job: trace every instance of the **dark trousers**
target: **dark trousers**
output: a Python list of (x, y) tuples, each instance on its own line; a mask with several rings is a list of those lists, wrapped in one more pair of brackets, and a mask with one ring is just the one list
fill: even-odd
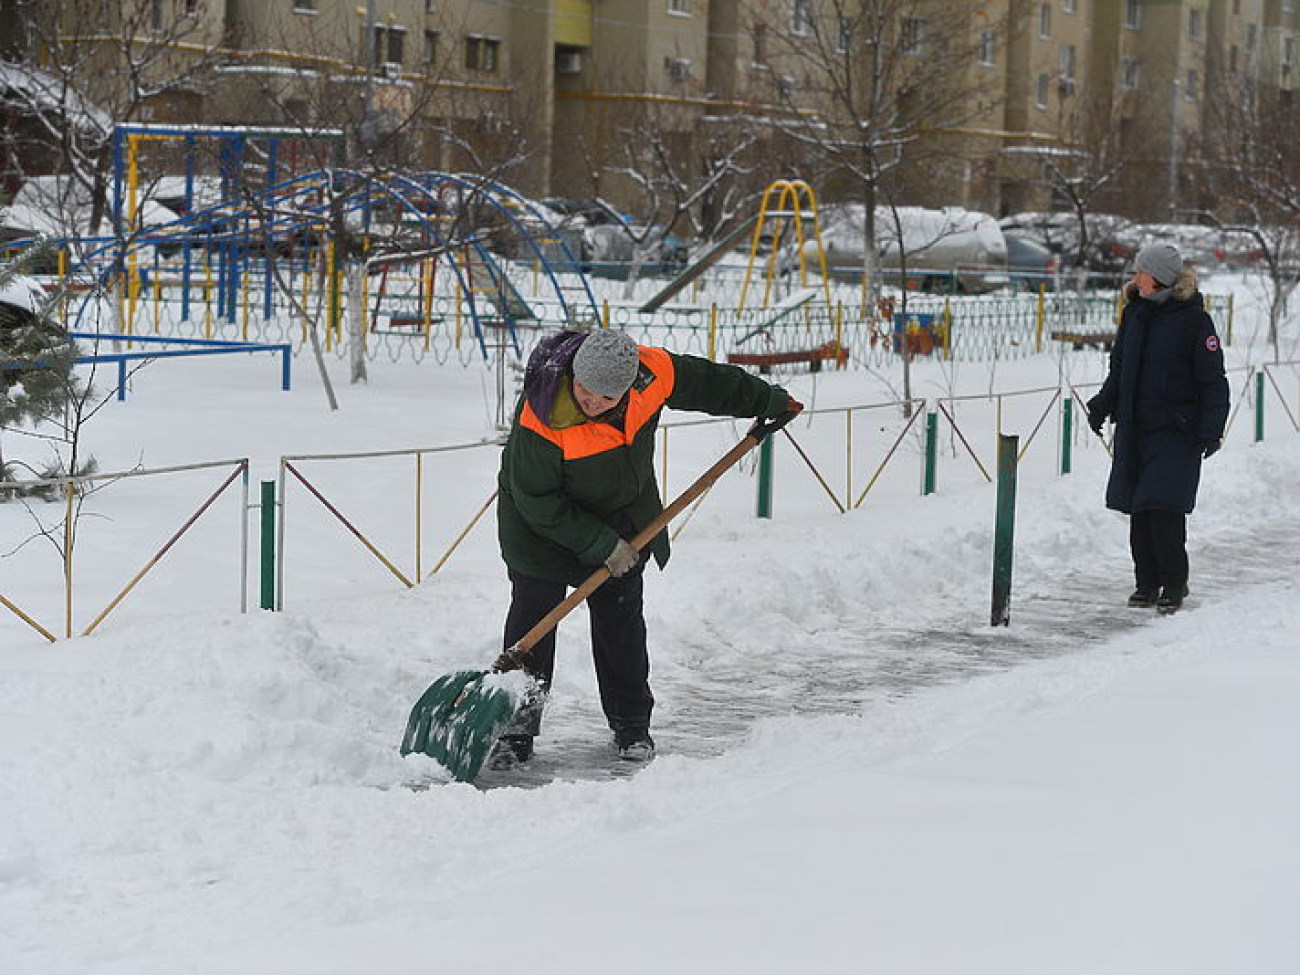
[[(614, 731), (630, 728), (648, 728), (654, 701), (649, 684), (649, 664), (643, 608), (643, 568), (639, 566), (625, 576), (608, 580), (587, 598), (594, 663), (601, 701), (609, 725)], [(567, 595), (567, 585), (524, 576), (512, 571), (508, 574), (512, 584), (512, 599), (505, 626), (504, 647), (510, 648)], [(540, 682), (544, 696), (524, 708), (506, 733), (536, 735), (540, 729), (542, 711), (554, 670), (557, 631), (553, 630), (537, 643), (525, 658), (524, 669)]]
[(1130, 542), (1137, 588), (1153, 590), (1162, 586), (1171, 587), (1180, 592), (1188, 582), (1189, 566), (1186, 550), (1186, 515), (1182, 512), (1167, 510), (1147, 510), (1132, 514), (1130, 524)]

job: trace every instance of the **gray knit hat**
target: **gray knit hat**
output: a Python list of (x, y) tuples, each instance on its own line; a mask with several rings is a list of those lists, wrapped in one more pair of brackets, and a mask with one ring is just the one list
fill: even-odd
[(1166, 242), (1156, 242), (1143, 247), (1136, 256), (1133, 263), (1134, 272), (1147, 272), (1157, 283), (1167, 286), (1173, 285), (1183, 267), (1183, 260), (1177, 248)]
[(572, 364), (574, 378), (589, 391), (610, 399), (620, 399), (631, 385), (638, 371), (639, 355), (637, 343), (623, 331), (601, 329), (588, 335), (576, 352)]

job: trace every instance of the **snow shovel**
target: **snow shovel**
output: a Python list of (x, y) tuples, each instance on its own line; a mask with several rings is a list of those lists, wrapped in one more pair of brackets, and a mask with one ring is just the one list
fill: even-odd
[[(499, 656), (490, 671), (471, 670), (455, 672), (439, 678), (421, 696), (411, 712), (400, 748), (401, 755), (419, 752), (429, 755), (445, 767), (456, 781), (469, 782), (477, 777), (492, 747), (522, 707), (536, 698), (540, 690), (536, 681), (521, 670), (532, 647), (611, 576), (607, 568), (600, 567), (518, 641)], [(787, 424), (798, 413), (788, 412), (773, 418), (756, 420), (743, 439), (668, 506), (629, 543), (640, 552), (675, 517), (716, 482), (718, 478), (769, 435)]]

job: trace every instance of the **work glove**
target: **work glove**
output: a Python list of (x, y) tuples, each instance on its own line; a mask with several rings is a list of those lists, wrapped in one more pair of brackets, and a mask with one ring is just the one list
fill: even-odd
[(1203, 458), (1207, 459), (1213, 455), (1220, 449), (1222, 442), (1221, 438), (1203, 438), (1200, 443), (1200, 447)]
[(640, 552), (625, 540), (620, 537), (609, 556), (605, 559), (604, 564), (613, 578), (621, 577), (635, 568), (640, 558)]

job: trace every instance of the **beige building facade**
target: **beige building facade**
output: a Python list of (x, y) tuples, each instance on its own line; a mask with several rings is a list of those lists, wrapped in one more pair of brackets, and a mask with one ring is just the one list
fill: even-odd
[[(732, 133), (777, 132), (793, 118), (862, 130), (828, 86), (838, 58), (858, 72), (859, 86), (880, 78), (907, 87), (907, 62), (949, 58), (942, 85), (958, 98), (935, 98), (933, 74), (924, 91), (895, 93), (898, 110), (921, 120), (891, 153), (919, 153), (910, 164), (893, 166), (886, 177), (901, 202), (965, 206), (1000, 213), (1065, 205), (1062, 187), (1125, 156), (1124, 176), (1107, 184), (1094, 202), (1150, 219), (1198, 206), (1198, 156), (1212, 88), (1236, 78), (1290, 92), (1297, 84), (1298, 0), (866, 0), (856, 5), (815, 0), (538, 0), (527, 5), (465, 0), (4, 0), (6, 56), (51, 62), (51, 50), (87, 52), (74, 66), (78, 86), (107, 105), (130, 106), (131, 121), (217, 125), (336, 126), (350, 133), (351, 152), (404, 168), (488, 172), (529, 194), (618, 199), (629, 192), (625, 170), (652, 141), (688, 175)], [(769, 178), (819, 173), (816, 162), (770, 152), (748, 162), (773, 166)], [(155, 48), (142, 78), (126, 80), (124, 58)], [(181, 64), (201, 63), (206, 71), (183, 84), (162, 84)], [(866, 35), (861, 26), (888, 21), (885, 32)], [(135, 99), (107, 88), (137, 84)], [(872, 72), (888, 61), (896, 73)]]

